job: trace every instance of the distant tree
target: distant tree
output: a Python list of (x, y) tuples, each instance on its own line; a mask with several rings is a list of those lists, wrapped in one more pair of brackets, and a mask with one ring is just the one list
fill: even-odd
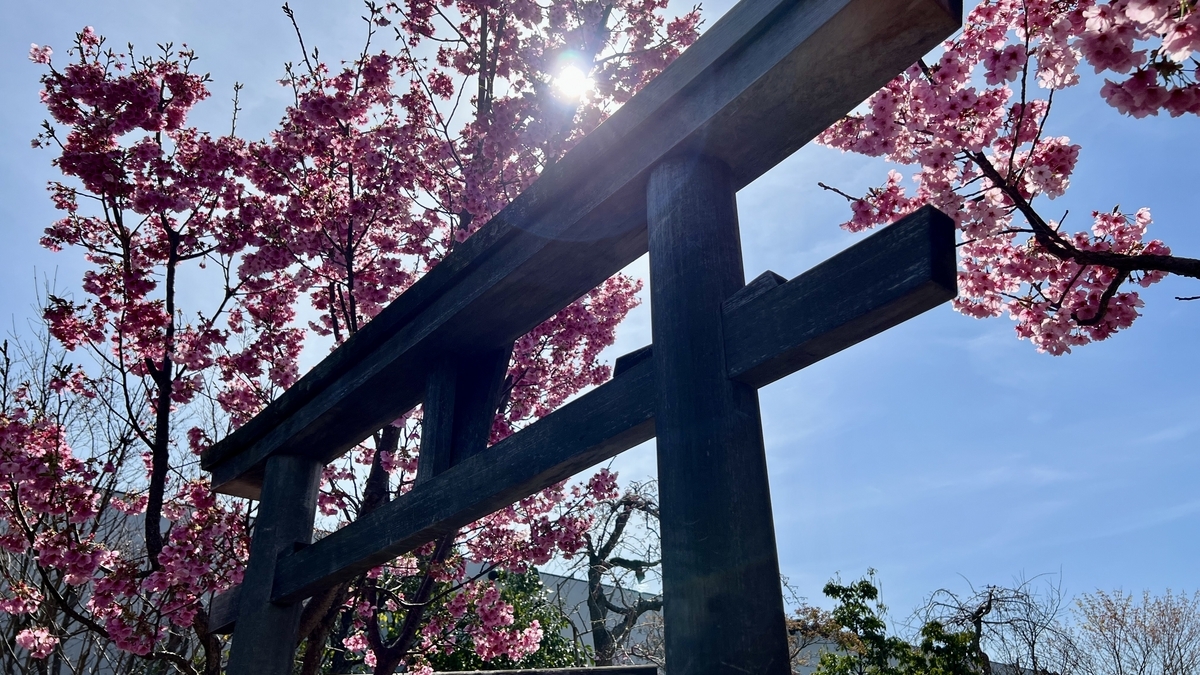
[(869, 570), (867, 576), (846, 585), (835, 579), (827, 583), (823, 590), (826, 596), (837, 602), (830, 615), (838, 628), (833, 638), (836, 648), (822, 653), (814, 675), (973, 675), (980, 673), (979, 664), (971, 650), (969, 638), (965, 633), (948, 630), (938, 621), (929, 621), (919, 629), (919, 644), (915, 645), (890, 633), (886, 619), (886, 607), (881, 601), (874, 570)]
[(1080, 596), (1073, 611), (1078, 627), (1077, 638), (1080, 649), (1086, 656), (1084, 672), (1088, 675), (1194, 675), (1200, 672), (1200, 594), (1173, 593), (1169, 591), (1159, 597), (1144, 591), (1139, 601), (1131, 594), (1099, 591)]
[(818, 660), (821, 653), (835, 647), (842, 628), (834, 618), (832, 613), (821, 608), (808, 605), (806, 599), (799, 596), (785, 578), (783, 582), (784, 589), (794, 608), (786, 620), (791, 668), (794, 675), (805, 671), (808, 667), (817, 665), (813, 662), (814, 650)]
[(659, 548), (659, 518), (656, 480), (630, 484), (618, 497), (596, 503), (594, 524), (585, 535), (585, 545), (581, 562), (587, 577), (587, 612), (596, 665), (605, 666), (628, 659), (634, 646), (630, 640), (648, 612), (662, 612), (663, 600), (661, 594), (647, 594), (638, 589), (649, 576), (661, 585), (661, 564)]
[(888, 634), (873, 574), (849, 585), (831, 582), (825, 592), (840, 603), (831, 614), (841, 627), (834, 650), (824, 654), (815, 675), (1194, 675), (1200, 671), (1200, 594), (1167, 592), (1159, 597), (1145, 591), (1139, 600), (1123, 592), (1082, 594), (1072, 605), (1053, 576), (1019, 580), (1012, 586), (987, 586), (961, 594), (943, 589), (935, 592), (914, 615), (915, 634), (905, 639)]
[(1067, 609), (1069, 600), (1062, 591), (1060, 581), (1055, 577), (1044, 576), (1020, 580), (1011, 587), (990, 585), (962, 595), (943, 588), (934, 592), (916, 615), (923, 623), (936, 622), (969, 638), (970, 650), (985, 672), (991, 672), (992, 664), (1002, 664), (1019, 672), (1069, 674), (1080, 672), (1083, 655), (1076, 645)]

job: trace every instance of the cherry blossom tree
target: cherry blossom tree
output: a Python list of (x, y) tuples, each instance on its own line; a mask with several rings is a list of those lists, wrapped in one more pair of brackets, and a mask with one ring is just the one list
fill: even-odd
[[(80, 299), (51, 295), (45, 314), (49, 332), (63, 349), (87, 354), (90, 364), (49, 386), (76, 400), (94, 401), (114, 431), (101, 440), (77, 433), (54, 410), (33, 408), (19, 395), (4, 411), (5, 451), (12, 478), (1, 509), (5, 550), (36, 562), (34, 579), (5, 577), (0, 613), (28, 618), (16, 642), (36, 661), (57, 654), (65, 631), (61, 614), (129, 654), (166, 661), (181, 672), (220, 672), (221, 641), (207, 629), (206, 601), (240, 580), (252, 507), (214, 496), (196, 469), (195, 453), (253, 415), (294, 380), (306, 329), (340, 344), (480, 226), (695, 38), (697, 12), (667, 23), (661, 16), (666, 2), (476, 3), (367, 5), (368, 41), (359, 57), (332, 68), (302, 46), (304, 62), (285, 71), (296, 100), (268, 140), (247, 143), (232, 131), (218, 138), (186, 124), (189, 110), (209, 96), (207, 77), (193, 73), (194, 53), (166, 45), (154, 59), (111, 49), (89, 28), (79, 34), (64, 67), (53, 61), (50, 47), (33, 46), (30, 59), (47, 67), (43, 97), (52, 118), (34, 144), (54, 149), (66, 179), (49, 187), (63, 218), (47, 229), (42, 243), (52, 249), (81, 248), (89, 264)], [(480, 657), (519, 660), (539, 646), (539, 625), (513, 626), (512, 607), (486, 575), (493, 568), (516, 572), (580, 550), (595, 502), (615, 495), (615, 477), (603, 471), (584, 485), (546, 490), (310, 602), (302, 622), (302, 671), (359, 660), (380, 672), (427, 667), (426, 652), (469, 642)], [(495, 441), (552, 410), (575, 392), (610, 376), (597, 357), (636, 298), (637, 282), (618, 275), (517, 341), (491, 435)], [(327, 470), (321, 502), (324, 525), (338, 527), (412, 487), (419, 448), (419, 410), (414, 410)], [(121, 548), (82, 524), (115, 512), (145, 522), (139, 542)], [(468, 577), (466, 559), (484, 562), (484, 572)], [(390, 25), (395, 54), (377, 45)], [(296, 312), (318, 318), (301, 327)]]
[[(165, 46), (155, 58), (115, 52), (89, 28), (78, 34), (65, 68), (52, 66), (50, 48), (34, 46), (30, 58), (50, 67), (43, 79), (43, 100), (54, 122), (47, 122), (34, 144), (57, 150), (54, 162), (67, 180), (50, 184), (51, 198), (64, 216), (47, 229), (41, 243), (51, 249), (82, 248), (90, 266), (82, 281), (83, 301), (50, 295), (45, 312), (48, 331), (66, 351), (84, 351), (94, 363), (92, 379), (81, 373), (74, 389), (50, 385), (78, 397), (100, 397), (113, 432), (102, 438), (57, 434), (58, 474), (37, 468), (13, 475), (11, 498), (4, 504), (9, 551), (36, 553), (41, 592), (58, 611), (127, 652), (194, 671), (189, 655), (174, 648), (186, 632), (196, 635), (206, 672), (218, 672), (221, 646), (208, 630), (203, 600), (239, 580), (245, 548), (243, 504), (219, 504), (195, 469), (194, 457), (179, 448), (188, 421), (201, 415), (209, 395), (206, 378), (235, 377), (255, 380), (263, 400), (295, 379), (294, 361), (302, 335), (290, 323), (294, 294), (284, 277), (240, 280), (233, 274), (240, 252), (251, 242), (236, 212), (245, 187), (237, 179), (245, 144), (232, 135), (216, 138), (186, 125), (187, 111), (208, 95), (204, 77), (191, 72), (194, 55)], [(37, 518), (27, 490), (42, 489), (53, 495), (59, 484), (71, 484), (96, 507), (70, 509), (65, 519)], [(76, 527), (115, 510), (144, 525), (137, 545), (121, 547), (104, 540), (112, 528)], [(209, 306), (185, 308), (180, 304), (183, 275), (203, 271), (214, 282)], [(145, 468), (109, 486), (129, 453)], [(62, 627), (52, 621), (37, 629), (47, 634), (34, 654), (42, 654)], [(84, 441), (78, 454), (102, 470), (76, 470), (71, 442)], [(234, 307), (253, 316), (241, 323), (224, 324)], [(43, 424), (61, 426), (66, 422), (42, 408)], [(33, 452), (35, 447), (16, 442), (12, 453)], [(20, 399), (13, 414), (32, 414)]]
[[(139, 564), (145, 556), (137, 503), (146, 499), (122, 489), (134, 481), (146, 485), (147, 464), (125, 419), (111, 411), (119, 380), (102, 371), (89, 376), (46, 341), (35, 340), (4, 344), (0, 376), (0, 463), (5, 475), (0, 501), (0, 627), (11, 650), (0, 656), (8, 670), (48, 672), (94, 672), (102, 664), (116, 672), (131, 672), (137, 661), (166, 661), (190, 668), (179, 647), (189, 641), (184, 631), (204, 619), (194, 598), (223, 580), (205, 570), (207, 566), (239, 572), (237, 561), (244, 553), (239, 512), (217, 506), (211, 494), (193, 482), (182, 482), (163, 512), (173, 521), (170, 535), (161, 552), (159, 570), (152, 571)], [(82, 446), (107, 450), (101, 453), (76, 450)], [(22, 663), (21, 651), (34, 661)]]
[[(452, 13), (439, 4), (368, 5), (368, 40), (359, 58), (335, 72), (319, 61), (315, 50), (287, 72), (297, 102), (270, 140), (250, 146), (250, 178), (263, 193), (252, 203), (265, 241), (246, 261), (261, 270), (298, 269), (297, 285), (321, 316), (310, 328), (340, 343), (456, 245), (467, 238), (696, 36), (696, 13), (667, 24), (658, 16), (665, 3), (557, 4), (547, 10), (531, 3), (500, 6), (461, 4)], [(605, 473), (581, 490), (565, 493), (559, 487), (488, 517), (457, 538), (432, 544), (403, 566), (326, 593), (301, 620), (305, 649), (302, 672), (317, 672), (339, 607), (353, 607), (357, 617), (333, 637), (335, 645), (357, 653), (379, 672), (391, 672), (402, 659), (420, 665), (418, 643), (442, 644), (461, 627), (463, 616), (477, 616), (491, 632), (472, 636), (477, 653), (517, 660), (537, 643), (528, 636), (499, 630), (510, 618), (495, 589), (481, 580), (494, 567), (512, 570), (546, 562), (556, 553), (569, 556), (580, 548), (591, 516), (579, 514), (614, 489)], [(493, 442), (554, 409), (573, 393), (610, 376), (597, 356), (611, 341), (616, 324), (634, 304), (639, 283), (617, 275), (551, 318), (516, 343), (491, 435)], [(381, 431), (348, 461), (328, 468), (322, 513), (347, 522), (412, 487), (419, 444), (419, 409)], [(371, 51), (384, 27), (392, 27), (398, 54)], [(431, 597), (454, 597), (450, 615), (426, 611)], [(461, 552), (488, 564), (472, 579), (466, 578)], [(587, 86), (567, 93), (560, 77), (573, 71)], [(397, 593), (407, 594), (407, 604), (381, 600)]]
[(1065, 194), (1082, 148), (1057, 132), (1049, 119), (1056, 92), (1080, 84), (1080, 70), (1089, 66), (1106, 77), (1099, 96), (1120, 112), (1139, 118), (1164, 112), (1175, 117), (1200, 115), (1200, 71), (1192, 53), (1200, 49), (1200, 14), (1194, 0), (982, 0), (969, 11), (963, 30), (947, 42), (936, 60), (919, 62), (871, 97), (862, 108), (825, 131), (818, 140), (825, 145), (914, 167), (915, 192), (904, 187), (902, 173), (891, 170), (885, 183), (859, 198), (824, 185), (850, 200), (853, 215), (842, 227), (855, 232), (890, 222), (929, 202), (953, 216), (961, 234), (958, 311), (977, 318), (1009, 314), (1016, 322), (1017, 336), (1031, 340), (1038, 350), (1058, 355), (1131, 326), (1143, 303), (1137, 291), (1173, 274), (1200, 279), (1200, 260), (1176, 256), (1166, 244), (1147, 235), (1152, 219), (1148, 207), (1130, 213), (1111, 207), (1093, 212), (1090, 231), (1072, 233), (1058, 220), (1043, 215), (1047, 202)]

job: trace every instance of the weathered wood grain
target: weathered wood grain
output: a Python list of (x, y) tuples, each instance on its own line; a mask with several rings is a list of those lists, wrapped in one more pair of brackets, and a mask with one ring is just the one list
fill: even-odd
[(789, 675), (791, 671), (757, 388), (727, 377), (722, 305), (745, 287), (734, 187), (729, 167), (716, 158), (688, 156), (666, 160), (652, 171), (647, 190), (653, 357), (657, 378), (655, 413), (662, 571), (665, 657), (673, 675)]
[(472, 358), (457, 360), (458, 369), (453, 446), (451, 465), (458, 464), (486, 449), (512, 352), (512, 342)]
[(652, 357), (652, 345), (647, 345), (625, 354), (614, 360), (612, 377), (616, 377), (641, 362)]
[(224, 592), (215, 596), (210, 603), (208, 610), (208, 625), (209, 631), (215, 634), (227, 634), (231, 633), (235, 625), (240, 605), (241, 591), (241, 585), (236, 585)]
[[(654, 437), (655, 397), (652, 351), (644, 348), (608, 382), (480, 454), (450, 468), (364, 518), (279, 561), (274, 597), (278, 601), (294, 600), (354, 576)], [(835, 257), (836, 267), (819, 266), (724, 313), (726, 366), (775, 378), (783, 367), (802, 368), (954, 297), (953, 225), (947, 217), (922, 211), (880, 231)], [(781, 341), (805, 358), (780, 360), (757, 351), (758, 321), (769, 321), (777, 305), (786, 309), (795, 320), (778, 328), (791, 335)], [(849, 301), (827, 289), (850, 287), (868, 301)], [(907, 263), (882, 264), (880, 252)], [(911, 271), (897, 275), (896, 268)]]
[(743, 0), (709, 29), (692, 47), (477, 233), (257, 417), (204, 454), (201, 465), (212, 473), (216, 490), (252, 498), (258, 494), (264, 460), (275, 453), (301, 454), (330, 461), (422, 400), (425, 376), (442, 355), (482, 353), (503, 347), (646, 251), (644, 188), (649, 169), (668, 155), (702, 152), (730, 165), (735, 186), (740, 188), (779, 162), (958, 27), (962, 4), (951, 0)]
[(454, 437), (455, 408), (457, 400), (458, 367), (451, 358), (443, 358), (427, 375), (421, 433), (421, 444), (415, 480), (417, 484), (422, 484), (448, 469), (452, 464)]
[(776, 287), (787, 283), (787, 279), (771, 270), (767, 270), (748, 283), (723, 303), (723, 312), (727, 313), (750, 302), (764, 293)]
[(486, 449), (512, 350), (510, 346), (463, 359), (444, 358), (430, 373), (427, 380), (422, 423), (421, 444), (416, 481), (421, 484), (452, 466)]

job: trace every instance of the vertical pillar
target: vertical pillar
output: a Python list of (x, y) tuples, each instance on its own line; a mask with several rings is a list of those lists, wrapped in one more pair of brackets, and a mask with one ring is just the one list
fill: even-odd
[(301, 603), (278, 604), (270, 602), (278, 554), (298, 543), (311, 543), (318, 492), (323, 465), (319, 460), (278, 455), (267, 460), (259, 510), (252, 539), (250, 556), (241, 590), (240, 606), (232, 641), (227, 673), (231, 675), (291, 675), (301, 608)]
[(421, 442), (416, 481), (422, 483), (486, 449), (501, 397), (512, 352), (512, 345), (471, 357), (445, 358), (433, 368), (426, 381)]
[(656, 424), (662, 543), (666, 661), (670, 675), (782, 675), (790, 673), (783, 604), (756, 388), (727, 379), (722, 331), (721, 303), (744, 285), (735, 196), (729, 168), (722, 161), (705, 157), (667, 159), (652, 171), (647, 189), (653, 345), (658, 381)]

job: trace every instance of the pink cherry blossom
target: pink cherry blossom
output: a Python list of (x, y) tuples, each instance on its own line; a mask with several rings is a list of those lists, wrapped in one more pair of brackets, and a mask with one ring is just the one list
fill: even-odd
[(59, 642), (58, 637), (54, 636), (45, 628), (28, 628), (17, 633), (16, 641), (19, 646), (29, 651), (35, 659), (43, 659), (49, 656), (57, 646)]
[[(1042, 218), (1033, 204), (1064, 196), (1083, 149), (1048, 123), (1054, 91), (1079, 84), (1077, 70), (1085, 60), (1096, 72), (1113, 74), (1100, 89), (1100, 97), (1119, 112), (1140, 118), (1166, 110), (1173, 116), (1200, 114), (1200, 86), (1181, 64), (1196, 47), (1197, 3), (1161, 0), (1075, 0), (1071, 2), (983, 0), (968, 13), (962, 33), (948, 41), (936, 63), (915, 65), (866, 101), (868, 112), (848, 116), (821, 134), (817, 141), (832, 147), (885, 159), (914, 169), (910, 188), (901, 172), (891, 169), (884, 184), (861, 197), (844, 194), (852, 213), (843, 228), (857, 231), (889, 223), (928, 203), (953, 216), (961, 234), (958, 310), (974, 318), (1007, 314), (1016, 321), (1016, 333), (1044, 352), (1059, 354), (1130, 327), (1144, 304), (1136, 290), (1125, 290), (1131, 283), (1144, 288), (1166, 276), (1159, 258), (1171, 258), (1170, 248), (1146, 233), (1151, 220), (1148, 208), (1131, 216), (1115, 208), (1095, 212), (1090, 232), (1070, 233), (1059, 223)], [(980, 70), (987, 87), (979, 88)]]
[[(59, 219), (46, 228), (41, 243), (50, 250), (79, 252), (88, 266), (75, 293), (49, 296), (44, 314), (49, 334), (66, 351), (86, 351), (98, 370), (55, 373), (46, 397), (20, 396), (0, 409), (0, 463), (20, 499), (0, 502), (0, 546), (28, 558), (69, 594), (88, 629), (127, 652), (151, 658), (170, 636), (183, 634), (216, 649), (189, 655), (197, 663), (221, 649), (206, 627), (210, 599), (242, 580), (252, 506), (213, 495), (194, 469), (195, 455), (253, 416), (300, 377), (299, 356), (309, 330), (341, 344), (483, 225), (697, 37), (698, 12), (667, 20), (664, 0), (544, 6), (522, 0), (502, 7), (463, 1), (453, 6), (417, 0), (369, 7), (368, 42), (359, 57), (331, 66), (312, 57), (282, 79), (296, 97), (269, 138), (257, 142), (203, 132), (188, 121), (194, 108), (210, 98), (209, 81), (192, 68), (195, 57), (186, 47), (148, 59), (113, 49), (91, 27), (83, 29), (61, 65), (49, 47), (32, 47), (29, 58), (44, 67), (42, 99), (50, 118), (33, 145), (50, 150), (64, 178), (48, 186)], [(469, 638), (480, 657), (521, 659), (538, 648), (541, 626), (520, 624), (492, 583), (466, 576), (468, 555), (494, 569), (517, 571), (580, 551), (595, 502), (615, 490), (615, 476), (604, 471), (582, 486), (557, 485), (474, 523), (441, 546), (436, 541), (355, 581), (339, 607), (355, 629), (341, 646), (374, 670), (392, 672), (400, 661), (422, 671), (422, 650), (450, 650)], [(611, 375), (598, 358), (637, 299), (638, 281), (616, 275), (517, 340), (490, 440), (500, 441)], [(419, 460), (421, 410), (409, 411), (324, 472), (319, 505), (320, 527), (333, 529), (412, 487)], [(378, 625), (424, 605), (398, 601), (423, 579), (460, 591), (414, 615), (420, 628), (406, 645), (382, 643)], [(556, 97), (551, 81), (567, 56), (589, 67), (594, 86), (577, 103)], [(97, 444), (58, 412), (92, 400), (114, 432)], [(0, 611), (31, 616), (49, 606), (36, 586), (9, 583)], [(129, 545), (97, 525), (145, 521), (140, 544)], [(213, 303), (186, 304), (183, 280), (211, 284)], [(30, 650), (44, 651), (49, 634), (29, 634)], [(394, 44), (375, 33), (384, 25), (398, 30)]]
[(48, 46), (40, 46), (36, 44), (31, 44), (29, 55), (30, 61), (40, 64), (48, 64), (54, 51)]

